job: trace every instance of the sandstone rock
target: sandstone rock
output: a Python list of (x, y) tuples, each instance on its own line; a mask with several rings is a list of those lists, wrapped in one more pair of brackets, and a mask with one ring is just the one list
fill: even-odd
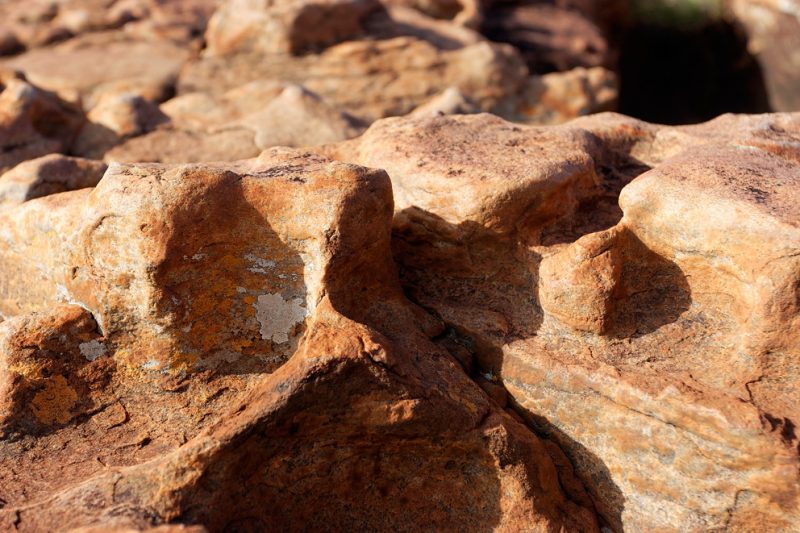
[(83, 128), (72, 147), (72, 153), (86, 157), (101, 159), (108, 150), (128, 138), (137, 136), (150, 132), (158, 126), (168, 122), (169, 118), (154, 103), (147, 100), (138, 95), (125, 92), (117, 94), (110, 92), (102, 95), (97, 103), (87, 114), (87, 123)]
[(590, 68), (608, 66), (609, 62), (608, 46), (600, 31), (592, 22), (579, 12), (550, 5), (526, 5), (495, 6), (487, 11), (481, 29), (490, 39), (515, 45), (522, 53), (531, 72), (546, 74), (546, 73), (570, 70), (576, 67)]
[(182, 163), (231, 160), (254, 157), (261, 152), (255, 142), (255, 132), (248, 128), (242, 127), (210, 132), (180, 129), (169, 126), (139, 137), (135, 137), (107, 151), (104, 156), (106, 162), (141, 162)]
[(96, 325), (89, 312), (77, 306), (60, 306), (44, 313), (21, 316), (5, 321), (0, 328), (0, 434), (12, 430), (23, 430), (28, 433), (40, 432), (61, 425), (98, 406), (100, 397), (109, 396), (108, 385), (109, 360), (105, 357), (105, 346), (96, 331)]
[(478, 28), (482, 20), (483, 8), (484, 1), (479, 0), (383, 0), (383, 3), (389, 6), (393, 6), (412, 7), (432, 17), (440, 19), (450, 19), (457, 24), (473, 28)]
[(517, 119), (526, 123), (547, 124), (559, 124), (578, 117), (615, 109), (618, 95), (617, 80), (614, 73), (602, 67), (587, 69), (578, 67), (569, 71), (549, 73), (539, 77), (532, 76), (525, 100), (527, 104)]
[[(64, 430), (37, 437), (23, 430), (19, 446), (0, 447), (0, 496), (6, 504), (0, 511), (0, 525), (25, 530), (91, 527), (142, 529), (166, 522), (201, 524), (210, 530), (272, 527), (353, 528), (415, 530), (422, 527), (546, 531), (555, 529), (598, 531), (593, 511), (564, 497), (548, 448), (529, 430), (488, 399), (444, 350), (429, 340), (441, 331), (439, 323), (403, 298), (390, 255), (392, 192), (385, 173), (283, 149), (267, 151), (257, 159), (221, 165), (158, 166), (148, 165), (112, 166), (93, 192), (66, 193), (28, 202), (0, 224), (10, 235), (14, 225), (36, 232), (25, 220), (57, 200), (80, 215), (48, 208), (51, 219), (67, 227), (55, 232), (40, 226), (43, 236), (63, 238), (66, 258), (52, 264), (49, 277), (64, 279), (64, 292), (84, 309), (66, 307), (54, 317), (37, 315), (12, 318), (4, 326), (4, 342), (30, 350), (28, 337), (61, 343), (39, 358), (55, 361), (72, 353), (73, 340), (102, 343), (112, 385), (105, 389), (116, 397), (78, 423), (60, 417)], [(70, 462), (57, 474), (31, 462), (46, 449), (59, 458), (57, 440), (66, 438)], [(18, 245), (0, 252), (9, 265), (44, 254), (40, 239), (25, 250)], [(89, 330), (88, 313), (89, 309), (104, 337), (81, 338)], [(208, 382), (221, 386), (206, 403), (197, 397)], [(87, 321), (83, 329), (67, 331), (73, 315)], [(73, 396), (55, 393), (60, 407)], [(221, 396), (227, 402), (222, 410), (210, 400)], [(111, 505), (101, 494), (115, 494)], [(105, 468), (109, 455), (117, 466)], [(10, 251), (26, 252), (17, 260)]]
[[(396, 210), (408, 221), (419, 219), (420, 227), (437, 228), (448, 241), (479, 238), (489, 232), (506, 236), (525, 225), (556, 217), (568, 212), (585, 191), (593, 189), (597, 178), (589, 150), (593, 140), (588, 133), (577, 130), (558, 130), (515, 125), (486, 114), (468, 116), (385, 119), (372, 125), (363, 136), (331, 149), (331, 153), (340, 159), (385, 169), (393, 179)], [(541, 205), (536, 219), (528, 220), (524, 218), (530, 205)], [(429, 221), (425, 220), (429, 214), (436, 215)], [(530, 161), (536, 156), (536, 168)], [(448, 185), (440, 187), (443, 178)]]
[[(564, 449), (606, 523), (617, 530), (791, 529), (798, 518), (797, 437), (794, 432), (799, 377), (792, 363), (800, 345), (797, 338), (798, 237), (793, 199), (799, 176), (797, 115), (727, 116), (703, 125), (670, 129), (612, 115), (585, 118), (558, 128), (522, 128), (480, 114), (472, 117), (382, 120), (374, 124), (363, 137), (325, 150), (341, 159), (384, 167), (391, 176), (396, 199), (393, 248), (407, 294), (445, 321), (472, 351), (479, 372), (499, 377), (513, 404), (530, 424)], [(621, 188), (620, 209), (614, 204)]]
[(66, 40), (88, 33), (121, 28), (134, 33), (168, 37), (177, 41), (189, 42), (201, 35), (214, 9), (220, 4), (220, 0), (183, 0), (179, 2), (164, 2), (156, 0), (31, 0), (23, 2), (9, 1), (0, 5), (0, 19), (3, 25), (0, 32), (0, 55), (18, 53), (25, 48), (31, 49)]
[(181, 74), (178, 84), (178, 93), (201, 92), (220, 94), (244, 83), (261, 79), (273, 79), (304, 86), (327, 102), (367, 122), (386, 116), (405, 114), (452, 85), (477, 103), (481, 109), (508, 113), (516, 111), (527, 80), (525, 69), (518, 57), (511, 49), (483, 42), (451, 50), (441, 50), (426, 41), (411, 37), (397, 37), (392, 39), (373, 41), (351, 41), (327, 48), (319, 54), (296, 57), (280, 55), (265, 57), (259, 54), (238, 54), (223, 58), (208, 57), (188, 64)]
[(102, 162), (64, 156), (57, 153), (23, 162), (0, 176), (0, 207), (5, 208), (19, 204), (32, 199), (52, 194), (95, 186), (101, 179), (106, 169), (106, 165)]
[(305, 52), (323, 46), (337, 43), (358, 36), (362, 31), (361, 21), (371, 12), (381, 7), (377, 0), (294, 0), (282, 2), (275, 2), (268, 0), (226, 0), (214, 14), (209, 22), (206, 38), (208, 43), (205, 53), (210, 56), (223, 56), (235, 53), (258, 53), (273, 54)]
[(364, 130), (359, 122), (352, 117), (334, 108), (323, 101), (316, 95), (299, 86), (289, 85), (263, 109), (242, 118), (238, 124), (254, 129), (255, 135), (255, 143), (259, 148), (264, 149), (274, 146), (284, 146), (295, 147), (310, 146), (340, 141), (358, 136)]
[(111, 90), (115, 92), (126, 91), (135, 93), (150, 100), (162, 100), (168, 95), (180, 69), (189, 56), (188, 51), (166, 40), (144, 40), (129, 36), (122, 32), (99, 32), (86, 34), (71, 40), (51, 47), (35, 49), (0, 62), (2, 66), (21, 70), (31, 82), (45, 89), (55, 92), (68, 101), (81, 101), (87, 109), (91, 109), (102, 92)]
[(433, 116), (441, 114), (447, 115), (454, 114), (471, 114), (480, 112), (478, 107), (461, 93), (457, 88), (452, 87), (447, 89), (440, 94), (416, 108), (410, 115), (416, 117)]
[(80, 110), (60, 99), (55, 95), (32, 85), (21, 76), (9, 71), (0, 71), (0, 173), (23, 161), (54, 152), (62, 152), (68, 149), (84, 122), (84, 116)]
[(763, 73), (771, 108), (777, 111), (795, 111), (800, 107), (800, 52), (800, 4), (797, 0), (728, 0), (726, 4), (733, 19), (745, 28), (748, 35), (748, 51), (757, 58)]
[[(326, 45), (304, 55), (292, 55), (293, 50), (265, 44), (258, 45), (243, 37), (231, 40), (230, 46), (208, 49), (200, 59), (190, 62), (182, 72), (178, 85), (179, 94), (198, 92), (219, 95), (240, 85), (257, 80), (277, 80), (304, 86), (327, 102), (368, 123), (383, 117), (406, 114), (449, 88), (457, 90), (482, 111), (490, 111), (515, 121), (528, 122), (563, 121), (584, 114), (612, 108), (617, 97), (613, 74), (601, 68), (574, 71), (562, 78), (555, 74), (545, 78), (531, 77), (517, 51), (512, 48), (488, 42), (476, 32), (449, 22), (436, 20), (402, 7), (375, 10), (362, 18), (360, 9), (353, 11), (363, 38), (346, 42), (326, 41)], [(257, 34), (272, 36), (300, 31), (282, 18), (283, 9), (250, 2), (249, 7), (256, 15), (246, 17), (231, 4), (219, 11), (227, 17), (242, 16), (242, 24), (254, 31), (251, 20), (268, 19), (277, 31)], [(289, 11), (318, 4), (298, 2), (287, 4)], [(206, 38), (212, 42), (219, 36), (213, 23)]]
[(257, 156), (261, 150), (275, 146), (303, 147), (345, 140), (356, 136), (364, 130), (359, 121), (322, 101), (318, 96), (298, 86), (268, 82), (253, 82), (216, 98), (205, 93), (192, 93), (173, 99), (163, 107), (172, 119), (172, 124), (144, 136), (133, 138), (108, 152), (107, 159), (111, 161), (124, 161), (189, 162), (232, 160)]
[(199, 130), (217, 127), (238, 121), (250, 114), (261, 109), (283, 92), (287, 85), (279, 81), (268, 79), (263, 79), (240, 85), (220, 95), (216, 95), (205, 92), (191, 92), (177, 96), (161, 104), (160, 109), (167, 115), (175, 125), (183, 128)]

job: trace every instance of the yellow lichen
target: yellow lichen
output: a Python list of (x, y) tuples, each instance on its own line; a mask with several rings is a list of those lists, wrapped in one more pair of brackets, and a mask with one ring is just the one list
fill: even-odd
[(65, 377), (61, 375), (57, 375), (44, 381), (44, 388), (36, 394), (31, 402), (31, 409), (38, 420), (45, 424), (50, 424), (57, 423), (62, 424), (68, 422), (72, 417), (71, 411), (77, 402), (78, 398), (77, 392), (70, 387)]

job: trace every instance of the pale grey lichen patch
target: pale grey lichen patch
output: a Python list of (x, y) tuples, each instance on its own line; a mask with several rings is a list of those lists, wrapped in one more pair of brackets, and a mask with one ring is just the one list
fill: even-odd
[(248, 268), (249, 271), (259, 273), (266, 273), (268, 268), (269, 269), (273, 268), (277, 265), (274, 261), (265, 259), (257, 256), (251, 253), (245, 255), (245, 259), (246, 259), (256, 266)]
[(93, 361), (102, 356), (105, 355), (106, 351), (105, 345), (97, 340), (92, 340), (87, 342), (79, 344), (79, 349), (82, 355), (89, 361)]
[(149, 370), (158, 368), (160, 364), (159, 361), (155, 360), (156, 359), (152, 359), (140, 365), (142, 366), (140, 367), (145, 370)]
[(257, 300), (253, 305), (256, 310), (256, 317), (260, 325), (260, 332), (262, 339), (280, 343), (288, 342), (290, 334), (295, 325), (303, 321), (309, 312), (304, 306), (304, 301), (298, 297), (287, 301), (279, 294), (267, 294), (258, 296)]

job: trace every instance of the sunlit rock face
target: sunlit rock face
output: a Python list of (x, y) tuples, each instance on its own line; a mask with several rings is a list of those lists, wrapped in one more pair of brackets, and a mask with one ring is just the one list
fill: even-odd
[[(183, 521), (213, 530), (275, 525), (291, 529), (302, 523), (322, 528), (418, 529), (429, 523), (442, 528), (455, 522), (467, 529), (598, 531), (592, 502), (571, 499), (560, 487), (560, 476), (582, 490), (580, 482), (557, 469), (546, 446), (520, 419), (492, 401), (443, 348), (430, 340), (442, 331), (441, 323), (404, 298), (391, 257), (392, 186), (385, 172), (287, 149), (272, 149), (255, 159), (216, 165), (112, 164), (95, 188), (33, 199), (3, 213), (8, 246), (3, 252), (5, 270), (18, 272), (4, 292), (7, 319), (1, 330), (0, 423), (3, 433), (3, 499), (11, 506), (0, 511), (0, 523), (34, 531), (61, 525), (141, 528), (183, 516)], [(36, 465), (37, 449), (70, 437), (63, 453), (75, 460), (58, 478)], [(98, 504), (97, 494), (114, 491), (119, 505)], [(40, 290), (31, 296), (21, 289), (35, 281)], [(401, 506), (382, 503), (406, 493)], [(32, 475), (45, 480), (29, 490)], [(118, 465), (109, 476), (108, 461)]]
[(702, 125), (673, 128), (655, 126), (617, 115), (590, 116), (557, 128), (520, 127), (489, 116), (392, 119), (376, 123), (362, 137), (329, 149), (339, 159), (386, 168), (396, 196), (393, 249), (407, 295), (451, 326), (459, 349), (471, 351), (480, 373), (507, 387), (511, 402), (537, 432), (556, 441), (569, 456), (604, 520), (616, 530), (703, 530), (709, 528), (753, 528), (762, 523), (776, 529), (790, 529), (797, 518), (797, 439), (794, 430), (798, 399), (797, 338), (800, 233), (795, 198), (800, 177), (797, 115), (727, 116)]
[[(612, 113), (617, 100), (614, 27), (628, 23), (626, 2), (574, 0), (545, 3), (468, 0), (0, 0), (0, 505), (0, 531), (129, 532), (327, 531), (674, 532), (795, 531), (800, 518), (798, 416), (800, 401), (800, 115), (724, 115), (702, 125), (667, 127)], [(775, 107), (788, 106), (794, 2), (743, 1), (674, 4), (740, 21)], [(650, 95), (649, 104), (674, 117), (679, 108)]]

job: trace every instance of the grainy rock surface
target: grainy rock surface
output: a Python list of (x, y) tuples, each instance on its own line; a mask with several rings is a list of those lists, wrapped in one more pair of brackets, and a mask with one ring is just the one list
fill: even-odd
[[(800, 520), (800, 207), (800, 114), (724, 115), (703, 124), (667, 127), (612, 113), (617, 100), (611, 13), (627, 11), (620, 0), (515, 3), (484, 0), (16, 0), (0, 3), (0, 290), (0, 531), (138, 532), (319, 531), (689, 532), (796, 531)], [(774, 48), (776, 32), (763, 25), (792, 13), (792, 2), (731, 2), (764, 66), (774, 100), (791, 94), (787, 50)]]
[(726, 116), (700, 126), (665, 128), (610, 114), (582, 119), (558, 128), (534, 128), (514, 125), (488, 115), (380, 120), (359, 139), (329, 149), (337, 158), (385, 168), (392, 180), (396, 201), (393, 248), (405, 289), (412, 299), (445, 321), (457, 342), (473, 351), (479, 371), (507, 387), (511, 402), (538, 431), (556, 441), (569, 456), (603, 519), (617, 530), (793, 529), (798, 517), (798, 442), (794, 427), (798, 406), (797, 337), (800, 235), (796, 205), (800, 175), (800, 119), (796, 115)]

